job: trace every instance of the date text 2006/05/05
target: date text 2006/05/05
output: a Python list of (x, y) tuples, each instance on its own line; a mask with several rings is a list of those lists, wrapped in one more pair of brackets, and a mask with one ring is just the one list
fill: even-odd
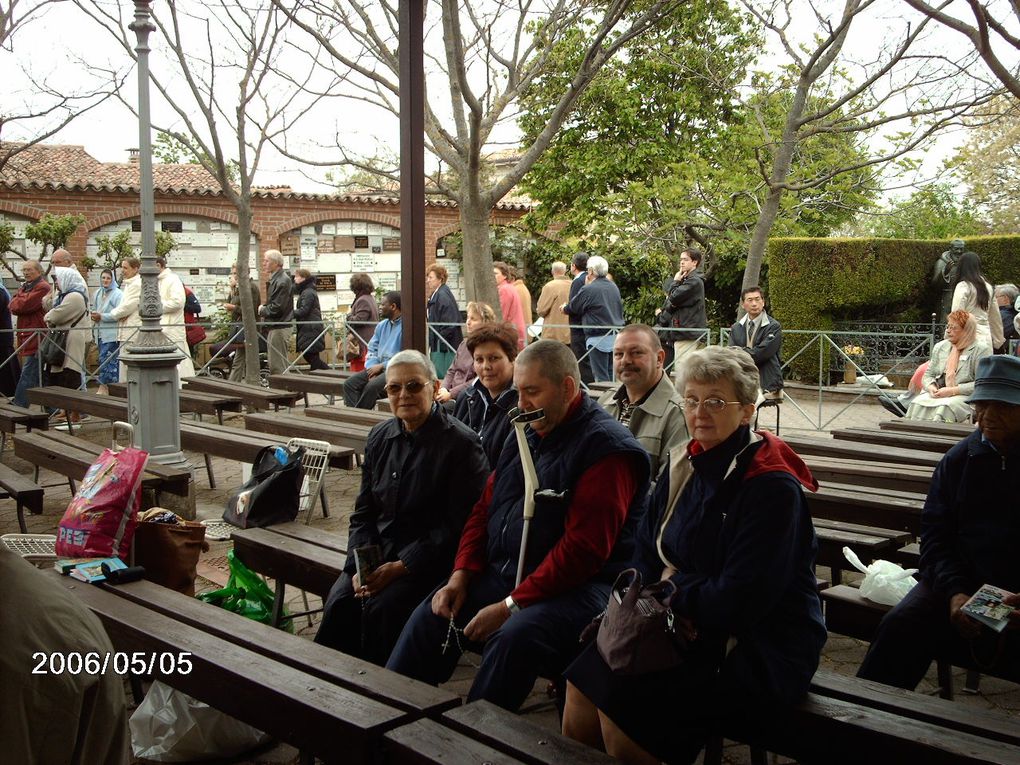
[(102, 652), (33, 652), (32, 657), (33, 665), (32, 674), (44, 674), (98, 675), (112, 672), (119, 675), (136, 674), (190, 674), (193, 668), (190, 652)]

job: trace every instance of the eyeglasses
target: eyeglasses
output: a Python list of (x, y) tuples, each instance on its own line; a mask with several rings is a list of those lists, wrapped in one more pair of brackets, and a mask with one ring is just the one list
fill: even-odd
[(696, 412), (699, 406), (703, 406), (710, 412), (721, 412), (726, 406), (733, 405), (741, 405), (741, 402), (727, 401), (716, 398), (711, 398), (700, 401), (692, 397), (687, 397), (682, 400), (681, 407), (686, 411)]
[(397, 383), (389, 383), (383, 388), (388, 396), (399, 396), (402, 390), (406, 390), (409, 394), (414, 395), (418, 394), (425, 388), (427, 384), (418, 380), (411, 380), (403, 384)]

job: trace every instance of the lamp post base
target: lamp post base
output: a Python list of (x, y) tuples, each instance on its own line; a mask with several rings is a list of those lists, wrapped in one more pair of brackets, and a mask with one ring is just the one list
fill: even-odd
[(137, 353), (128, 349), (121, 352), (120, 359), (127, 368), (128, 421), (134, 426), (135, 446), (148, 452), (151, 459), (162, 464), (178, 466), (187, 464), (181, 448), (178, 420), (179, 412), (179, 399), (177, 366), (181, 358), (180, 352), (175, 349), (169, 353)]

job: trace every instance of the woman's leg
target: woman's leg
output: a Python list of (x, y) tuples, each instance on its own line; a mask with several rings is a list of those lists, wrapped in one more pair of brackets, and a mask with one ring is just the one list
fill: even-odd
[(564, 708), (562, 722), (562, 732), (565, 736), (599, 750), (605, 750), (600, 721), (600, 715), (595, 705), (574, 686), (567, 681)]
[(601, 736), (605, 744), (605, 749), (608, 754), (631, 765), (660, 765), (661, 760), (647, 752), (625, 733), (611, 720), (599, 710), (598, 715), (601, 731)]
[(322, 360), (321, 361), (319, 352), (306, 352), (303, 355), (311, 370), (328, 369), (328, 365)]

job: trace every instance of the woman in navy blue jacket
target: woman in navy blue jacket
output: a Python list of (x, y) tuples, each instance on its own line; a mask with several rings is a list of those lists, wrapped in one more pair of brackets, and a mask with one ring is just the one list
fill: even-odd
[(692, 762), (721, 717), (754, 723), (765, 712), (793, 703), (806, 693), (826, 638), (814, 573), (816, 539), (801, 486), (818, 488), (808, 469), (784, 442), (770, 434), (750, 431), (758, 387), (758, 371), (750, 357), (739, 349), (712, 347), (688, 354), (680, 384), (691, 439), (686, 449), (671, 453), (667, 480), (658, 480), (638, 542), (637, 565), (648, 583), (669, 577), (678, 588), (671, 604), (680, 632), (690, 641), (685, 660), (678, 668), (638, 675), (614, 675), (592, 643), (567, 671), (568, 687), (563, 723), (564, 733), (629, 762)]
[(429, 295), (427, 303), (427, 322), (438, 325), (429, 329), (429, 341), (430, 357), (437, 369), (437, 373), (442, 380), (454, 358), (456, 350), (462, 340), (461, 325), (463, 321), (455, 297), (447, 284), (448, 272), (446, 268), (434, 262), (428, 266), (426, 274), (426, 288)]

